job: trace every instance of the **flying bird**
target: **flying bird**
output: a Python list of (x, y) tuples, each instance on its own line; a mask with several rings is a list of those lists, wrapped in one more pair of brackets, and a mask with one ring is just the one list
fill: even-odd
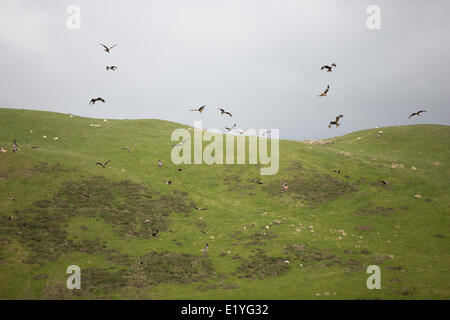
[(205, 253), (207, 252), (209, 247), (207, 243), (205, 247), (205, 248), (201, 250), (204, 254)]
[(97, 98), (93, 98), (91, 99), (89, 104), (94, 104), (98, 101), (102, 101), (101, 102), (105, 103), (105, 100), (103, 98), (99, 97)]
[(318, 97), (327, 96), (327, 94), (329, 90), (330, 86), (328, 84), (327, 87), (323, 93), (317, 96), (320, 96)]
[(331, 66), (327, 65), (322, 66), (321, 69), (321, 70), (326, 69), (327, 69), (327, 72), (332, 72), (332, 68), (337, 66), (336, 65), (335, 63), (332, 63)]
[(339, 121), (341, 117), (342, 119), (343, 115), (341, 114), (342, 115), (338, 115), (335, 120), (336, 121), (332, 121), (330, 122), (328, 127), (331, 128), (334, 124), (337, 128), (340, 124)]
[(116, 46), (118, 45), (116, 44), (110, 47), (107, 47), (107, 46), (103, 44), (99, 44), (105, 48), (105, 49), (104, 51), (108, 53), (110, 53), (110, 50)]
[(226, 114), (230, 116), (231, 118), (232, 116), (233, 115), (229, 112), (228, 112), (221, 108), (217, 108), (220, 110), (221, 114)]
[(192, 109), (189, 111), (197, 111), (201, 113), (203, 113), (201, 112), (205, 109), (206, 105), (201, 106), (200, 108), (196, 109)]
[(412, 113), (408, 118), (408, 119), (414, 116), (420, 116), (420, 113), (426, 112), (426, 110), (420, 110), (420, 111)]
[(225, 127), (225, 128), (227, 131), (228, 132), (235, 128), (236, 126), (236, 124), (233, 125), (233, 126), (229, 128), (230, 127)]
[(106, 66), (106, 70), (108, 71), (109, 70), (114, 71), (118, 69), (118, 67), (116, 66)]
[(101, 167), (106, 168), (107, 164), (111, 162), (110, 160), (106, 161), (105, 163), (97, 162), (95, 163), (98, 165), (103, 166)]

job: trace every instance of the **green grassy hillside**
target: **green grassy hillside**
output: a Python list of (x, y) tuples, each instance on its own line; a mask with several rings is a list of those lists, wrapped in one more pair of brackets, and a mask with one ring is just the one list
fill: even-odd
[[(0, 299), (7, 299), (389, 299), (446, 299), (450, 298), (449, 208), (449, 187), (450, 127), (431, 125), (396, 127), (366, 130), (327, 140), (306, 142), (280, 141), (280, 171), (274, 176), (260, 176), (260, 165), (174, 165), (170, 158), (173, 142), (169, 139), (173, 130), (185, 126), (161, 120), (115, 120), (91, 119), (55, 113), (23, 110), (0, 109), (0, 145), (6, 146), (7, 152), (0, 155)], [(368, 290), (366, 267), (377, 264), (381, 269), (381, 290)], [(77, 264), (81, 269), (81, 290), (68, 290), (66, 268)], [(16, 138), (21, 151), (12, 153), (12, 142)], [(289, 189), (281, 194), (280, 185), (287, 181)], [(111, 160), (106, 169), (95, 164)], [(201, 252), (207, 242), (210, 248), (206, 254)], [(158, 167), (159, 158), (165, 164)], [(160, 234), (151, 236), (157, 228)], [(208, 208), (201, 211), (193, 207)], [(384, 132), (377, 138), (379, 129)]]

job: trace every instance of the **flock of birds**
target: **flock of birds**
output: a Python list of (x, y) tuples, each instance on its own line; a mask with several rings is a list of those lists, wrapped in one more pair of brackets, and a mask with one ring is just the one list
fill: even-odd
[[(330, 128), (333, 126), (337, 127), (340, 126), (340, 119), (344, 117), (341, 113), (340, 115), (336, 116), (335, 120), (329, 122), (328, 127)], [(337, 64), (333, 63), (329, 65), (323, 65), (319, 70), (325, 70), (328, 72), (332, 72), (334, 67), (335, 69)], [(89, 104), (94, 104), (99, 101), (105, 103), (105, 100), (101, 97), (97, 97), (90, 100)], [(117, 44), (109, 47), (105, 45), (100, 43), (100, 44), (104, 49), (105, 52), (109, 54), (110, 50), (117, 46)], [(207, 105), (202, 105), (201, 107), (189, 110), (191, 111), (198, 112), (201, 114), (205, 109)], [(328, 85), (322, 93), (317, 96), (321, 97), (326, 97), (330, 89), (330, 85)], [(233, 116), (230, 112), (226, 111), (222, 108), (218, 108), (221, 115), (227, 115), (231, 117)], [(408, 119), (414, 116), (420, 116), (421, 113), (426, 112), (426, 110), (420, 110), (413, 113), (408, 117)], [(110, 66), (106, 66), (106, 70), (109, 71), (109, 70), (114, 71), (118, 69), (118, 67), (114, 65)], [(230, 127), (225, 127), (226, 131), (229, 132), (236, 128), (236, 122)], [(241, 129), (240, 134), (244, 134), (247, 132)], [(269, 129), (266, 133), (270, 133)], [(97, 163), (101, 165), (103, 164)]]
[[(335, 120), (329, 122), (328, 127), (330, 128), (333, 126), (337, 127), (340, 126), (340, 120), (344, 116), (341, 114), (336, 116)], [(332, 72), (334, 67), (335, 69), (337, 64), (333, 63), (330, 65), (325, 65), (320, 68), (320, 70), (325, 70), (328, 72)], [(105, 98), (100, 97), (90, 99), (89, 104), (93, 105), (98, 102), (106, 103)], [(233, 117), (232, 113), (222, 108), (218, 108), (221, 115), (228, 115), (230, 118)], [(108, 160), (104, 162), (96, 162), (96, 165), (98, 165), (105, 169), (112, 160)], [(200, 108), (190, 109), (190, 111), (202, 113), (206, 109), (206, 105), (202, 105)], [(110, 47), (103, 44), (99, 44), (104, 48), (105, 52), (109, 54), (111, 49), (112, 49), (118, 45), (116, 44)], [(420, 110), (413, 113), (407, 118), (409, 119), (415, 116), (419, 116), (427, 110)], [(326, 89), (322, 93), (317, 96), (321, 97), (326, 97), (330, 89), (330, 85), (327, 85)], [(13, 152), (17, 152), (20, 150), (16, 140), (13, 140)], [(118, 67), (114, 65), (106, 66), (106, 71), (114, 71), (118, 69)], [(288, 191), (288, 185), (285, 181), (281, 186), (280, 192)], [(231, 127), (225, 127), (226, 131), (229, 132), (236, 128), (236, 122)], [(207, 243), (205, 248), (201, 250), (203, 253), (207, 253), (209, 247)], [(159, 230), (155, 230), (152, 234), (155, 238), (158, 234)], [(158, 166), (162, 168), (163, 164), (162, 161), (158, 159)], [(194, 207), (196, 210), (207, 210), (207, 208)], [(1, 153), (6, 152), (6, 147), (2, 146), (1, 149)], [(130, 147), (123, 147), (123, 150), (126, 150), (131, 153)], [(164, 181), (165, 184), (171, 185), (173, 181), (169, 180), (170, 181)], [(184, 140), (179, 143), (175, 146), (183, 146)], [(239, 134), (245, 134), (246, 130), (241, 130)], [(11, 195), (10, 199), (15, 201), (15, 198)], [(270, 130), (266, 130), (265, 134), (270, 133)], [(259, 181), (253, 181), (256, 183), (263, 184)], [(185, 168), (179, 168), (178, 171), (181, 171)], [(334, 172), (340, 173), (340, 170), (336, 171)]]
[[(341, 114), (337, 116), (334, 121), (330, 121), (328, 126), (330, 129), (333, 125), (337, 127), (341, 125), (340, 124), (339, 122), (342, 117), (343, 119), (343, 115)], [(327, 72), (332, 72), (333, 68), (337, 67), (336, 66), (335, 62), (330, 65), (326, 65), (322, 66), (320, 70), (327, 70)], [(426, 112), (426, 110), (420, 110), (418, 111), (413, 113), (407, 118), (409, 119), (414, 116), (420, 116), (421, 113)], [(328, 84), (326, 88), (320, 95), (317, 96), (322, 97), (328, 96), (327, 95), (330, 88), (330, 87)]]

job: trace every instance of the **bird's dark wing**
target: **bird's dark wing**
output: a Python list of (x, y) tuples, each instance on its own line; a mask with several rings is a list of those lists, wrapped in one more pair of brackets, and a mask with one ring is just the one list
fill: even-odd
[(222, 112), (220, 113), (225, 113), (225, 110), (221, 108), (217, 108)]
[(408, 119), (412, 117), (418, 113), (412, 113), (408, 118)]
[(108, 47), (103, 44), (100, 43), (100, 45), (104, 47), (106, 49), (108, 49)]
[(109, 48), (110, 49), (111, 49), (117, 46), (117, 44), (114, 45)]
[(105, 166), (112, 161), (109, 160), (105, 162), (104, 164)]
[(96, 162), (96, 164), (101, 166), (104, 167), (104, 165), (102, 163), (98, 162)]
[(331, 68), (327, 65), (324, 66), (323, 67), (322, 65), (321, 70), (326, 69), (328, 69)]

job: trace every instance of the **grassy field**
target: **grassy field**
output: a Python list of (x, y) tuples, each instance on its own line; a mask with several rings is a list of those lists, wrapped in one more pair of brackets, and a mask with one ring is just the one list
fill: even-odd
[[(0, 299), (389, 299), (448, 299), (450, 295), (449, 207), (450, 201), (449, 189), (450, 127), (434, 125), (419, 125), (365, 130), (323, 141), (280, 141), (280, 171), (274, 176), (260, 176), (260, 165), (174, 165), (170, 158), (173, 142), (169, 139), (173, 130), (187, 126), (160, 120), (114, 120), (92, 119), (40, 111), (0, 109), (0, 144), (6, 146), (8, 151), (0, 156)], [(77, 264), (81, 269), (81, 290), (66, 289), (66, 267)], [(381, 270), (381, 290), (368, 290), (366, 267), (377, 264)], [(16, 138), (21, 151), (12, 153), (12, 142)], [(289, 189), (281, 194), (280, 186), (287, 181)], [(106, 169), (95, 164), (111, 160)], [(210, 248), (205, 255), (201, 251), (207, 242)], [(208, 208), (201, 212), (193, 207)], [(165, 163), (160, 169), (158, 159)]]

